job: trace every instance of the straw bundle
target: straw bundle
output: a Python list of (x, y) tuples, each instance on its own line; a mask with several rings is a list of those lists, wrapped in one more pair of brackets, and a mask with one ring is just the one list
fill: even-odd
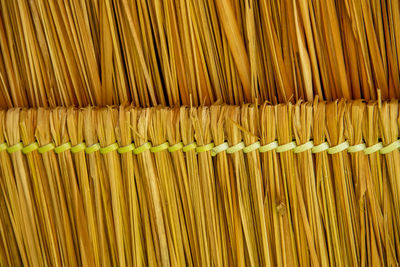
[(268, 101), (275, 104), (290, 101), (305, 100), (312, 101), (315, 95), (324, 100), (345, 99), (377, 99), (377, 89), (381, 90), (383, 99), (400, 98), (400, 6), (397, 0), (370, 0), (366, 1), (332, 0), (285, 0), (281, 1), (265, 0), (119, 0), (72, 0), (60, 1), (38, 0), (20, 0), (16, 1), (0, 0), (0, 107), (41, 107), (103, 105), (131, 103), (136, 106), (146, 107), (160, 105), (191, 105), (212, 104), (218, 101), (229, 104), (251, 103)]
[(400, 6), (397, 0), (352, 1), (348, 0), (245, 0), (55, 0), (0, 0), (0, 266), (332, 266), (398, 266), (400, 259), (400, 170), (399, 107), (400, 87)]
[(400, 259), (400, 176), (399, 103), (395, 101), (385, 102), (340, 101), (315, 103), (245, 105), (241, 106), (217, 105), (195, 108), (155, 108), (141, 109), (128, 106), (101, 108), (10, 109), (0, 112), (0, 195), (1, 199), (0, 214), (0, 264), (7, 266), (61, 266), (110, 266), (172, 265), (219, 266), (269, 266), (396, 266)]

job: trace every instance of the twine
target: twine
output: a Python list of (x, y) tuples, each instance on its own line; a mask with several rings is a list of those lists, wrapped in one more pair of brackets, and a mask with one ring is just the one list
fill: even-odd
[(181, 142), (171, 145), (167, 142), (154, 146), (149, 141), (136, 148), (134, 143), (120, 147), (118, 143), (113, 143), (102, 148), (99, 143), (88, 146), (83, 142), (74, 146), (69, 142), (56, 146), (53, 142), (39, 147), (37, 141), (25, 146), (21, 142), (11, 145), (4, 143), (0, 143), (0, 152), (5, 150), (10, 154), (20, 151), (26, 155), (36, 150), (41, 154), (53, 151), (58, 154), (70, 151), (74, 154), (83, 151), (88, 154), (98, 151), (102, 154), (107, 154), (111, 152), (116, 151), (121, 154), (132, 152), (136, 155), (140, 154), (148, 150), (153, 153), (161, 152), (166, 150), (171, 153), (181, 150), (186, 153), (195, 150), (196, 153), (202, 153), (210, 151), (212, 156), (215, 156), (222, 152), (226, 152), (227, 154), (231, 154), (239, 152), (248, 153), (255, 151), (262, 153), (274, 151), (277, 153), (283, 153), (291, 151), (296, 154), (305, 152), (311, 150), (313, 154), (325, 152), (329, 154), (336, 154), (345, 151), (349, 153), (353, 153), (362, 152), (367, 155), (378, 152), (381, 154), (388, 154), (400, 148), (400, 139), (384, 147), (382, 141), (369, 147), (362, 143), (350, 146), (348, 140), (332, 147), (326, 142), (316, 145), (311, 141), (297, 145), (295, 141), (279, 145), (277, 140), (262, 146), (259, 141), (246, 146), (243, 141), (231, 146), (226, 142), (216, 146), (213, 142), (199, 147), (195, 142), (185, 145)]

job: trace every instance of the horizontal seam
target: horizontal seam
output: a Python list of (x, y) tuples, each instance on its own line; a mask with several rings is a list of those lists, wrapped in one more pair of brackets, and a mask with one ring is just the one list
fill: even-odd
[(197, 145), (195, 142), (185, 145), (182, 142), (172, 145), (167, 142), (154, 146), (149, 141), (138, 147), (133, 143), (121, 147), (117, 142), (103, 147), (98, 143), (88, 146), (83, 142), (74, 146), (69, 142), (57, 146), (53, 143), (49, 143), (43, 146), (39, 146), (37, 142), (34, 142), (25, 146), (20, 142), (10, 146), (6, 143), (0, 143), (0, 152), (5, 150), (10, 154), (14, 153), (21, 150), (25, 155), (37, 150), (41, 154), (54, 150), (57, 155), (70, 150), (73, 154), (83, 151), (88, 154), (98, 151), (102, 154), (107, 154), (116, 150), (121, 155), (132, 151), (136, 155), (149, 150), (153, 153), (164, 151), (174, 152), (180, 150), (184, 152), (188, 152), (193, 150), (197, 153), (212, 151), (211, 155), (215, 156), (222, 152), (232, 154), (241, 151), (245, 153), (256, 151), (263, 153), (274, 151), (278, 153), (282, 153), (291, 151), (296, 154), (305, 152), (310, 150), (314, 154), (325, 152), (329, 154), (336, 154), (345, 151), (349, 153), (353, 153), (362, 152), (366, 155), (378, 152), (381, 154), (388, 154), (400, 148), (400, 138), (385, 147), (381, 142), (368, 146), (364, 143), (350, 145), (347, 140), (331, 147), (326, 141), (316, 145), (311, 140), (302, 144), (298, 144), (294, 141), (284, 144), (280, 144), (276, 141), (263, 145), (258, 141), (246, 146), (243, 141), (231, 146), (226, 142), (215, 146), (212, 142), (205, 145)]

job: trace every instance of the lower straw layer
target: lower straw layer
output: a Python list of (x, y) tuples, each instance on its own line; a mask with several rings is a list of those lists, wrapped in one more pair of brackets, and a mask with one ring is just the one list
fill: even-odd
[(400, 180), (399, 104), (395, 101), (380, 103), (346, 102), (341, 101), (328, 103), (305, 103), (281, 105), (260, 105), (163, 108), (144, 109), (129, 107), (92, 108), (22, 109), (0, 110), (0, 266), (4, 258), (17, 262), (5, 266), (131, 266), (172, 266), (362, 266), (397, 266), (400, 261)]

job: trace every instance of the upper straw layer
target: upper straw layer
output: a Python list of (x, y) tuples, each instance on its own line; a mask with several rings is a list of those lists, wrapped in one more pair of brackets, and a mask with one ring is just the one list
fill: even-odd
[[(362, 152), (367, 155), (377, 152), (386, 154), (400, 148), (398, 136), (389, 135), (393, 132), (390, 127), (397, 127), (398, 101), (385, 102), (378, 105), (372, 102), (367, 104), (359, 101), (326, 103), (302, 103), (273, 106), (265, 104), (258, 107), (246, 105), (241, 107), (229, 106), (217, 106), (193, 108), (183, 107), (179, 109), (159, 108), (136, 109), (131, 107), (107, 108), (94, 108), (78, 109), (74, 108), (38, 109), (0, 111), (0, 117), (7, 142), (0, 135), (0, 152), (5, 150), (11, 154), (21, 150), (25, 155), (37, 150), (41, 154), (53, 151), (58, 154), (68, 151), (74, 153), (83, 152), (90, 154), (99, 151), (102, 155), (115, 151), (121, 154), (131, 152), (137, 155), (147, 151), (154, 153), (165, 151), (173, 152), (180, 151), (187, 152), (194, 151), (198, 153), (210, 152), (213, 157), (222, 152), (229, 154), (238, 152), (249, 153), (255, 151), (262, 153), (273, 151), (280, 153), (292, 151), (296, 154), (308, 151), (315, 153), (327, 152), (329, 154), (334, 154), (344, 151), (351, 153)], [(228, 133), (229, 127), (236, 127), (243, 139), (233, 141)], [(27, 136), (21, 132), (26, 128), (36, 129), (29, 132), (36, 136)], [(45, 141), (42, 136), (53, 136)], [(10, 119), (20, 121), (11, 123)], [(102, 124), (94, 123), (102, 120)], [(80, 138), (76, 139), (77, 131)], [(26, 137), (21, 139), (15, 136)], [(282, 135), (282, 131), (288, 133)], [(92, 140), (89, 144), (86, 140)]]
[(232, 1), (228, 0), (208, 1), (146, 1), (134, 4), (139, 1), (111, 1), (104, 6), (91, 1), (76, 1), (82, 4), (53, 5), (53, 0), (34, 1), (22, 0), (12, 4), (2, 4), (0, 11), (1, 50), (0, 63), (0, 107), (54, 107), (59, 106), (114, 105), (130, 102), (139, 107), (163, 105), (209, 105), (216, 102), (234, 104), (262, 102), (283, 103), (290, 100), (305, 99), (312, 102), (314, 95), (328, 101), (340, 98), (353, 99), (377, 99), (377, 88), (381, 90), (383, 99), (400, 98), (399, 30), (397, 26), (400, 13), (397, 1), (336, 1), (332, 0), (300, 1)]

